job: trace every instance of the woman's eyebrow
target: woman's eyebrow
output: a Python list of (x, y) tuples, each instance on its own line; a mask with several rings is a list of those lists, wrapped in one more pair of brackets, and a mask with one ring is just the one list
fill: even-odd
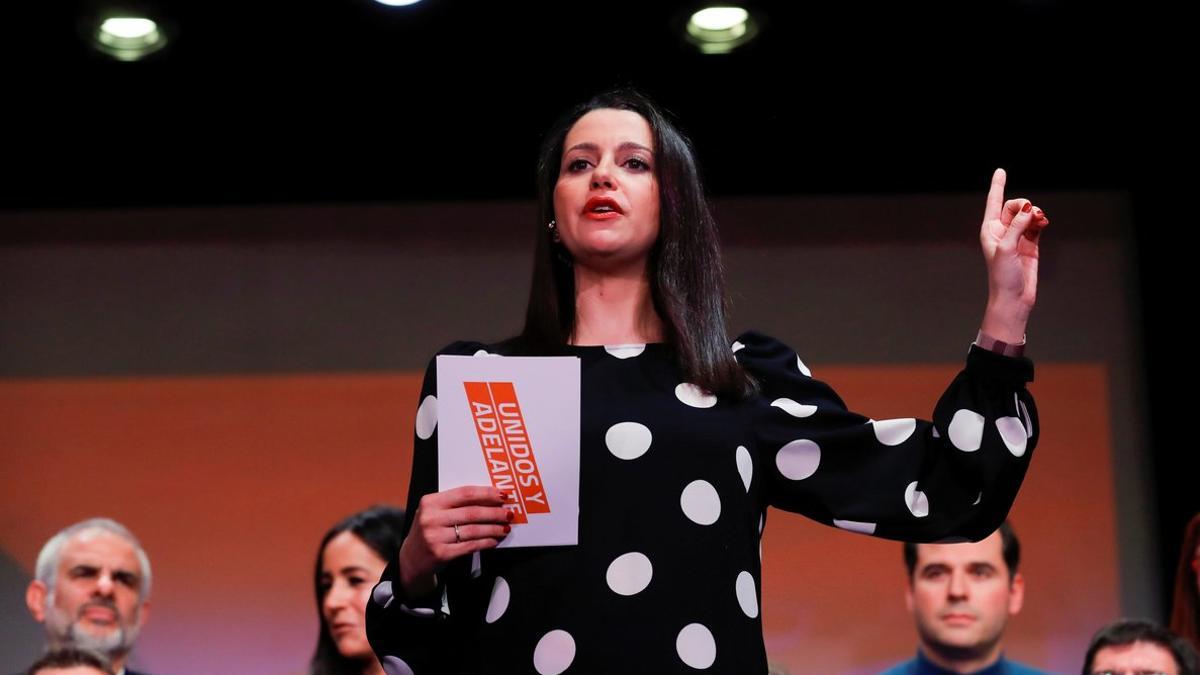
[[(651, 149), (639, 143), (627, 141), (622, 143), (618, 146), (618, 150), (636, 149), (641, 150), (652, 155), (654, 153)], [(599, 147), (596, 143), (584, 142), (570, 147), (563, 153), (565, 154), (577, 150), (598, 151)]]

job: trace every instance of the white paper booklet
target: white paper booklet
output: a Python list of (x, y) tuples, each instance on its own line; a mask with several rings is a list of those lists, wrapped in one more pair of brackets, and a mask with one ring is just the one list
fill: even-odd
[(580, 367), (578, 357), (523, 357), (437, 356), (439, 492), (464, 485), (491, 485), (511, 494), (507, 507), (514, 512), (512, 532), (499, 544), (500, 548), (529, 546), (574, 545), (578, 543), (578, 519), (580, 411)]

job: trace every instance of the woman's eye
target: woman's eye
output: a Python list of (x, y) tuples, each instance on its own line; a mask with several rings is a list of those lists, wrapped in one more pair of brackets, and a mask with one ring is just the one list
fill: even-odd
[(649, 165), (643, 159), (636, 157), (632, 157), (626, 161), (626, 166), (632, 169), (639, 170), (644, 170), (649, 168)]
[(570, 173), (586, 170), (588, 166), (588, 161), (581, 159), (575, 159), (568, 163), (567, 169)]

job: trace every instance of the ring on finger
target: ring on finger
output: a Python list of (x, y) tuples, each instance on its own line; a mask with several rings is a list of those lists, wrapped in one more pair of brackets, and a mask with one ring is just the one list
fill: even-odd
[(461, 543), (462, 539), (461, 536), (460, 527), (458, 524), (454, 524), (453, 527), (455, 535), (455, 543)]

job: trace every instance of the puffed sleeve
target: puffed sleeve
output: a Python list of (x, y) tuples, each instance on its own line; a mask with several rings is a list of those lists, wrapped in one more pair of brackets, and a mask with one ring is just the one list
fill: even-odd
[[(390, 560), (379, 582), (374, 586), (367, 608), (367, 630), (368, 640), (388, 675), (446, 672), (456, 652), (447, 648), (449, 637), (454, 630), (454, 619), (446, 599), (446, 586), (469, 573), (471, 561), (468, 556), (454, 561), (439, 572), (437, 590), (425, 597), (405, 597), (401, 591), (399, 559)], [(438, 491), (437, 377), (435, 356), (426, 369), (416, 417), (413, 459), (403, 534), (407, 537), (422, 496)], [(437, 355), (470, 355), (479, 353), (485, 346), (472, 342), (456, 342), (439, 351)]]
[(925, 542), (963, 538), (977, 541), (991, 534), (1005, 519), (1019, 489), (1038, 438), (1037, 413), (1025, 383), (1033, 380), (1033, 365), (1028, 359), (1003, 356), (972, 345), (964, 367), (935, 405), (932, 422), (912, 418), (873, 420), (849, 411), (839, 396), (826, 384), (815, 379), (798, 355), (786, 345), (759, 333), (749, 331), (734, 342), (735, 358), (760, 384), (760, 393), (746, 408), (760, 466), (767, 467), (766, 499), (770, 504), (843, 529), (902, 541)]

